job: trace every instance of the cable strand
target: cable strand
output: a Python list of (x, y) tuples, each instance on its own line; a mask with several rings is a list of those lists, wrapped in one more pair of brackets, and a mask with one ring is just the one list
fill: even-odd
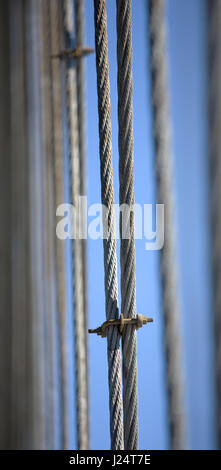
[[(116, 245), (114, 211), (113, 209), (114, 199), (112, 157), (112, 140), (111, 117), (108, 53), (107, 25), (106, 4), (106, 0), (94, 0), (95, 41), (96, 49), (97, 84), (99, 125), (100, 151), (101, 196), (102, 203), (107, 209), (103, 214), (103, 225), (108, 228), (107, 238), (103, 240), (104, 256), (105, 284), (106, 310), (106, 319), (119, 318), (118, 304), (117, 271)], [(117, 328), (110, 327), (107, 334), (109, 393), (110, 423), (111, 443), (111, 449), (115, 450), (119, 450), (123, 449), (123, 423), (121, 365), (120, 336)]]
[[(136, 294), (135, 261), (134, 222), (134, 170), (133, 147), (133, 107), (132, 96), (133, 92), (132, 71), (132, 29), (131, 0), (117, 0), (117, 51), (118, 73), (118, 114), (119, 132), (118, 137), (119, 155), (120, 205), (127, 204), (131, 210), (130, 214), (124, 217), (124, 227), (122, 227), (122, 217), (121, 220), (121, 243), (120, 252), (121, 274), (121, 299), (122, 301), (121, 310), (126, 318), (136, 318)], [(122, 337), (123, 365), (123, 397), (124, 419), (124, 440), (126, 449), (138, 449), (138, 405), (137, 382), (137, 348), (136, 327), (126, 327)], [(127, 239), (123, 239), (122, 234), (122, 228), (130, 235)]]
[(177, 290), (177, 269), (175, 240), (174, 205), (172, 190), (172, 166), (170, 132), (169, 105), (167, 77), (166, 35), (164, 5), (164, 0), (148, 0), (149, 20), (150, 64), (152, 79), (152, 97), (155, 152), (156, 165), (157, 197), (159, 204), (164, 204), (165, 212), (165, 235), (164, 246), (160, 252), (162, 295), (164, 326), (164, 344), (166, 356), (166, 372), (169, 406), (170, 435), (171, 445), (172, 449), (183, 449), (185, 446), (185, 425), (184, 420), (183, 397), (180, 350), (180, 335), (178, 322), (179, 318), (179, 302)]

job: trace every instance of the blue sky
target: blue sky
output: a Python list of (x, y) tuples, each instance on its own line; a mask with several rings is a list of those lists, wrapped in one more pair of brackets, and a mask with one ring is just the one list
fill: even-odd
[[(206, 55), (207, 51), (206, 32), (206, 2), (202, 0), (169, 0), (167, 6), (169, 57), (169, 76), (173, 133), (174, 167), (177, 213), (178, 248), (181, 306), (181, 327), (182, 333), (188, 446), (195, 449), (212, 448), (216, 446), (214, 417), (215, 413), (211, 297), (211, 286), (209, 256), (208, 176), (207, 88)], [(140, 449), (168, 448), (168, 424), (161, 309), (158, 252), (145, 251), (145, 240), (136, 240), (137, 312), (154, 317), (154, 322), (138, 333), (138, 376)], [(138, 203), (155, 203), (155, 187), (154, 158), (152, 140), (152, 120), (150, 94), (150, 75), (148, 67), (148, 37), (146, 11), (146, 0), (133, 0), (133, 51), (135, 198)], [(106, 341), (92, 334), (90, 340), (90, 379), (91, 449), (109, 449), (109, 419)], [(88, 204), (100, 202), (100, 174), (95, 55), (86, 58), (86, 65), (88, 188)], [(89, 324), (93, 329), (105, 320), (103, 252), (102, 240), (88, 240), (89, 270)], [(118, 202), (118, 154), (116, 38), (116, 9), (114, 0), (107, 0), (112, 117), (115, 202)], [(86, 44), (94, 47), (94, 17), (92, 0), (86, 0)], [(120, 273), (118, 265), (118, 278)]]

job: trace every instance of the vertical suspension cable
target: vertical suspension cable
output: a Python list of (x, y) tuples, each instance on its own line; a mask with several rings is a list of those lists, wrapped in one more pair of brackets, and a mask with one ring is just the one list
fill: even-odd
[[(67, 385), (68, 381), (67, 374), (68, 369), (67, 364), (67, 351), (66, 344), (67, 340), (66, 336), (67, 326), (67, 307), (66, 284), (67, 286), (66, 270), (65, 247), (62, 241), (56, 238), (56, 261), (57, 283), (57, 297), (60, 325), (60, 339), (61, 361), (61, 391), (62, 401), (61, 405), (62, 409), (62, 449), (69, 449), (69, 436), (68, 427), (69, 418), (67, 394)], [(56, 208), (60, 204), (64, 204), (64, 181), (63, 158), (62, 125), (62, 101), (61, 78), (61, 63), (57, 60), (51, 60), (52, 86), (52, 124), (52, 137), (54, 157), (55, 185), (55, 200)], [(51, 32), (51, 55), (57, 54), (60, 50), (64, 49), (64, 39), (62, 33), (62, 9), (61, 0), (49, 0), (49, 9)]]
[[(85, 127), (86, 120), (85, 111), (85, 58), (80, 56), (76, 62), (77, 86), (77, 94), (78, 116), (79, 155), (80, 161), (80, 195), (86, 196), (87, 192), (86, 183), (86, 146), (85, 142), (86, 138)], [(89, 388), (88, 379), (89, 375), (88, 356), (88, 311), (87, 294), (88, 290), (87, 285), (87, 240), (82, 238), (83, 275), (83, 285), (84, 307), (85, 338), (86, 358), (86, 363), (87, 371), (86, 375), (87, 383), (87, 396), (88, 408), (89, 406)], [(84, 30), (84, 0), (75, 0), (75, 14), (76, 36), (76, 46), (80, 47), (84, 46), (85, 35)]]
[(25, 86), (26, 80), (26, 70), (25, 63), (26, 59), (25, 34), (25, 11), (24, 3), (9, 1), (10, 36), (9, 49), (10, 71), (10, 118), (11, 122), (10, 137), (11, 185), (11, 209), (9, 213), (11, 218), (11, 262), (11, 283), (11, 335), (10, 394), (10, 406), (9, 410), (10, 416), (10, 449), (16, 449), (33, 448), (32, 378), (32, 348), (31, 321), (30, 317), (31, 307), (30, 291), (29, 246), (29, 200), (27, 196), (29, 192), (29, 160), (27, 142), (27, 95)]
[[(106, 8), (106, 0), (94, 0), (95, 37), (96, 51), (97, 84), (98, 102), (99, 126), (100, 150), (101, 195), (102, 201), (107, 210), (103, 215), (104, 227), (108, 226), (108, 231), (107, 238), (103, 240), (104, 256), (105, 284), (106, 310), (106, 319), (118, 318), (119, 314), (118, 309), (117, 268), (114, 210), (113, 170), (112, 165), (112, 140), (111, 115), (109, 73), (108, 56), (107, 21)], [(110, 422), (111, 444), (111, 449), (116, 450), (123, 449), (123, 434), (122, 401), (121, 364), (120, 341), (120, 336), (117, 328), (109, 327), (107, 334), (108, 362), (109, 392)]]
[[(122, 301), (121, 310), (125, 318), (132, 318), (136, 317), (136, 294), (135, 261), (134, 222), (134, 171), (133, 148), (133, 110), (132, 95), (133, 91), (132, 78), (132, 29), (131, 0), (117, 0), (117, 50), (118, 72), (118, 110), (119, 132), (118, 136), (119, 154), (120, 204), (127, 204), (132, 211), (129, 213), (125, 214), (124, 221), (125, 225), (123, 229), (130, 236), (126, 239), (122, 239), (122, 218), (121, 221), (121, 247), (120, 251), (121, 271), (121, 293)], [(138, 407), (137, 384), (137, 348), (136, 327), (125, 327), (122, 338), (123, 358), (123, 396), (124, 418), (124, 437), (126, 449), (138, 449)]]
[[(76, 62), (77, 80), (77, 88), (78, 110), (78, 117), (79, 139), (80, 166), (80, 186), (81, 194), (84, 195), (86, 194), (86, 170), (85, 166), (86, 162), (85, 153), (85, 88), (84, 90), (85, 77), (84, 56), (78, 58)], [(85, 38), (84, 29), (84, 0), (75, 0), (75, 13), (76, 35), (76, 46), (80, 47), (84, 46), (84, 36)]]
[[(12, 148), (10, 140), (10, 110), (11, 106), (10, 99), (10, 75), (11, 69), (10, 64), (9, 31), (11, 18), (9, 14), (10, 6), (10, 2), (0, 2), (0, 100), (1, 104), (0, 115), (0, 146), (1, 150), (0, 159), (0, 165), (1, 169), (0, 178), (0, 207), (2, 226), (7, 227), (7, 230), (1, 230), (0, 237), (0, 257), (1, 261), (0, 268), (0, 322), (1, 326), (0, 331), (0, 404), (0, 449), (9, 449), (10, 443), (10, 427), (9, 410), (11, 411), (10, 395), (11, 353), (12, 355), (11, 332), (11, 308), (12, 300), (11, 283), (12, 271), (10, 258), (11, 256), (12, 234), (11, 207), (11, 195), (12, 191), (11, 182), (11, 168), (12, 166), (10, 153)], [(6, 154), (9, 157), (5, 158)]]
[(220, 204), (221, 196), (221, 99), (221, 4), (219, 0), (209, 0), (208, 5), (209, 21), (208, 25), (209, 29), (208, 33), (209, 37), (209, 134), (209, 143), (210, 147), (209, 151), (210, 157), (211, 215), (212, 247), (213, 292), (213, 306), (214, 324), (215, 346), (215, 369), (216, 373), (217, 405), (217, 422), (218, 444), (221, 449), (221, 296), (221, 243), (221, 208)]
[[(79, 237), (80, 219), (78, 203), (78, 199), (80, 195), (80, 166), (78, 132), (77, 105), (77, 95), (76, 66), (73, 59), (67, 59), (65, 63), (66, 67), (66, 99), (69, 140), (70, 173), (71, 177), (71, 187), (72, 203), (76, 210), (76, 218), (75, 222), (76, 232), (73, 241), (73, 266), (74, 288), (74, 312), (75, 346), (76, 390), (77, 430), (78, 449), (88, 449), (88, 393), (87, 386), (88, 382), (87, 375), (87, 354), (85, 340), (84, 296), (83, 260), (82, 251), (82, 241)], [(64, 23), (67, 39), (70, 43), (68, 47), (72, 45), (74, 30), (74, 25), (73, 4), (72, 0), (65, 0), (64, 5)]]
[(41, 108), (42, 155), (43, 166), (42, 176), (42, 186), (44, 197), (44, 258), (46, 277), (44, 285), (45, 295), (46, 331), (47, 340), (46, 343), (46, 373), (47, 381), (45, 385), (47, 400), (46, 439), (47, 449), (57, 449), (61, 448), (61, 411), (60, 402), (61, 398), (60, 377), (60, 356), (59, 333), (59, 323), (57, 299), (56, 249), (56, 235), (55, 226), (56, 222), (55, 191), (54, 150), (54, 141), (52, 103), (52, 71), (51, 48), (51, 27), (50, 8), (49, 1), (39, 0), (39, 31), (40, 53), (40, 66)]
[(169, 105), (168, 100), (166, 38), (165, 23), (164, 0), (148, 0), (149, 18), (150, 62), (152, 78), (152, 92), (154, 124), (154, 133), (156, 168), (157, 190), (157, 195), (158, 203), (164, 204), (165, 210), (165, 237), (164, 246), (160, 253), (162, 288), (164, 324), (164, 337), (166, 357), (166, 367), (169, 408), (171, 448), (175, 449), (180, 449), (184, 448), (184, 419), (181, 364), (180, 357), (180, 337), (178, 324), (179, 304), (177, 290), (177, 266), (175, 256), (175, 246), (174, 205), (172, 191), (172, 167), (170, 133)]

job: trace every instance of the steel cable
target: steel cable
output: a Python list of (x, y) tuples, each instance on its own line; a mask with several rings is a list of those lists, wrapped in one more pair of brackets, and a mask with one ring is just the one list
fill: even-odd
[[(119, 132), (118, 137), (119, 155), (120, 205), (125, 204), (129, 207), (130, 211), (125, 210), (121, 219), (121, 245), (120, 252), (121, 274), (121, 310), (125, 318), (132, 318), (136, 317), (136, 289), (135, 266), (134, 218), (134, 170), (133, 147), (133, 108), (132, 95), (133, 91), (132, 74), (132, 29), (131, 0), (117, 0), (117, 50), (118, 72), (118, 114)], [(127, 326), (123, 332), (122, 340), (123, 358), (123, 396), (124, 418), (124, 438), (125, 448), (130, 450), (138, 448), (138, 405), (137, 382), (137, 347), (136, 328)], [(123, 238), (123, 230), (128, 237)]]
[(221, 143), (221, 94), (220, 90), (221, 70), (221, 2), (218, 0), (209, 0), (208, 5), (209, 20), (208, 18), (209, 54), (209, 135), (210, 179), (211, 228), (212, 236), (212, 259), (213, 281), (213, 306), (214, 324), (215, 346), (215, 364), (216, 378), (217, 402), (217, 422), (218, 440), (219, 448), (221, 448), (221, 300), (220, 296), (221, 290), (221, 247), (220, 243), (221, 237), (221, 212), (220, 208), (221, 186), (221, 161), (220, 157)]
[[(103, 225), (108, 229), (106, 234), (107, 238), (103, 240), (104, 256), (105, 284), (106, 310), (106, 316), (107, 320), (119, 317), (118, 304), (117, 274), (116, 242), (115, 233), (114, 206), (113, 172), (112, 163), (112, 140), (111, 115), (109, 73), (108, 56), (107, 21), (106, 8), (106, 0), (94, 0), (95, 37), (96, 51), (97, 84), (100, 148), (101, 197), (103, 205), (108, 209), (103, 213)], [(120, 336), (117, 328), (109, 327), (107, 336), (108, 360), (109, 394), (110, 422), (111, 444), (111, 449), (116, 450), (123, 449), (123, 423), (121, 367)]]
[(166, 374), (169, 404), (170, 435), (171, 445), (172, 449), (181, 449), (185, 447), (185, 429), (183, 404), (182, 371), (180, 356), (180, 337), (178, 321), (179, 315), (179, 302), (177, 290), (177, 267), (175, 241), (174, 206), (172, 187), (172, 167), (170, 133), (170, 125), (168, 96), (167, 75), (166, 34), (164, 12), (164, 0), (148, 0), (149, 18), (150, 62), (152, 78), (152, 93), (155, 149), (156, 169), (157, 191), (158, 204), (164, 204), (165, 210), (165, 235), (164, 246), (160, 252), (162, 295), (164, 326), (164, 338), (166, 358)]
[[(82, 243), (79, 232), (80, 224), (79, 203), (78, 199), (80, 195), (80, 164), (78, 126), (77, 97), (77, 88), (76, 65), (72, 59), (66, 59), (65, 65), (66, 77), (66, 93), (67, 121), (69, 136), (69, 147), (70, 167), (71, 189), (72, 204), (75, 208), (76, 219), (75, 224), (76, 231), (73, 241), (73, 268), (74, 290), (74, 319), (75, 341), (75, 359), (76, 381), (76, 398), (77, 420), (77, 431), (78, 449), (88, 449), (88, 393), (87, 386), (88, 382), (87, 375), (87, 354), (85, 342), (84, 294), (83, 264), (82, 247)], [(70, 40), (74, 33), (74, 27), (73, 4), (72, 0), (65, 0), (64, 5), (64, 23), (67, 40)]]

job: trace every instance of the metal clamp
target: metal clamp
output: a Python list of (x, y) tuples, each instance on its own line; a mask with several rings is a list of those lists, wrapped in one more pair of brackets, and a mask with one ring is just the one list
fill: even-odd
[(125, 325), (135, 325), (137, 330), (143, 326), (144, 325), (150, 322), (153, 322), (153, 318), (149, 318), (140, 314), (139, 314), (134, 318), (124, 318), (123, 314), (121, 314), (119, 319), (111, 319), (106, 321), (99, 327), (95, 329), (90, 329), (89, 328), (88, 333), (95, 333), (103, 338), (107, 336), (107, 328), (111, 326), (118, 326), (119, 328), (119, 332), (122, 336), (123, 330)]
[(52, 58), (65, 59), (65, 58), (69, 59), (73, 59), (73, 58), (77, 59), (92, 53), (94, 52), (94, 49), (89, 47), (83, 46), (77, 46), (73, 49), (69, 48), (64, 50), (59, 53), (55, 55), (52, 55)]

